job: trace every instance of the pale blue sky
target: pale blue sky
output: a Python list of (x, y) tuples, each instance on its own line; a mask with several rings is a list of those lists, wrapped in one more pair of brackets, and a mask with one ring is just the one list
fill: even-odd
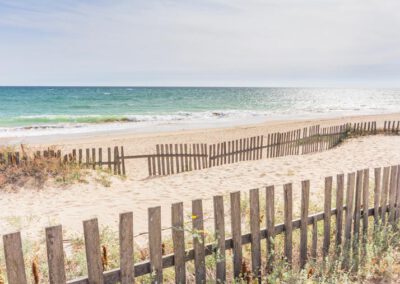
[(175, 86), (179, 85), (212, 86), (309, 86), (400, 87), (400, 0), (194, 0), (190, 1), (158, 0), (139, 1), (135, 0), (92, 1), (64, 0), (0, 0), (0, 85), (152, 85)]

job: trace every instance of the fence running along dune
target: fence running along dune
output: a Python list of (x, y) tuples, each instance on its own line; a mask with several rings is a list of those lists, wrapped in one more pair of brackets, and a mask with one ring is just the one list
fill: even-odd
[[(96, 283), (133, 283), (136, 277), (151, 275), (151, 283), (163, 283), (163, 269), (174, 267), (175, 283), (187, 283), (188, 276), (186, 268), (187, 262), (194, 261), (194, 277), (196, 283), (206, 283), (206, 256), (215, 257), (214, 277), (223, 284), (227, 278), (233, 279), (241, 277), (243, 260), (243, 245), (251, 245), (251, 278), (260, 280), (273, 271), (278, 251), (282, 251), (289, 266), (296, 262), (301, 269), (309, 260), (318, 261), (318, 250), (322, 250), (322, 258), (331, 255), (342, 256), (342, 266), (345, 270), (358, 268), (360, 258), (366, 247), (369, 222), (369, 217), (373, 216), (375, 226), (390, 225), (397, 226), (400, 216), (400, 165), (374, 169), (371, 179), (369, 169), (325, 178), (323, 212), (310, 213), (310, 181), (301, 182), (301, 218), (293, 219), (293, 192), (291, 183), (283, 185), (284, 207), (282, 224), (274, 224), (277, 218), (275, 204), (275, 195), (283, 191), (272, 186), (260, 189), (252, 189), (249, 193), (249, 222), (250, 232), (244, 233), (242, 223), (243, 216), (240, 191), (230, 193), (230, 210), (224, 209), (224, 196), (213, 197), (214, 211), (214, 224), (215, 242), (205, 244), (204, 219), (202, 199), (192, 201), (192, 247), (185, 247), (185, 231), (183, 203), (174, 203), (171, 208), (171, 231), (173, 243), (173, 254), (163, 255), (163, 242), (161, 232), (161, 207), (148, 208), (148, 231), (149, 260), (137, 263), (133, 258), (133, 212), (120, 214), (119, 226), (120, 268), (103, 272), (98, 220), (92, 219), (83, 222), (88, 276), (67, 281), (71, 284)], [(47, 247), (49, 282), (53, 284), (67, 283), (66, 277), (62, 226), (47, 227), (45, 233)], [(25, 272), (21, 235), (17, 232), (3, 236), (8, 283), (27, 284), (27, 276)], [(296, 260), (293, 253), (295, 230), (299, 230), (299, 255)], [(231, 251), (233, 256), (232, 262), (233, 268), (232, 275), (227, 275), (227, 251)], [(322, 245), (317, 244), (317, 222), (323, 222), (323, 230)], [(283, 235), (284, 239), (283, 247), (278, 247), (275, 238), (279, 235)], [(260, 211), (260, 190), (266, 205), (264, 211)], [(261, 243), (266, 238), (266, 254), (262, 254)], [(226, 236), (226, 226), (231, 226), (232, 236)], [(226, 212), (230, 212), (230, 225), (225, 220)], [(373, 205), (369, 205), (370, 196), (373, 196)], [(370, 190), (370, 179), (374, 187)], [(261, 216), (266, 216), (262, 222)], [(334, 198), (335, 205), (331, 206)]]
[(35, 151), (34, 153), (30, 154), (23, 150), (23, 146), (21, 152), (17, 151), (5, 150), (4, 152), (0, 152), (0, 165), (18, 166), (33, 162), (37, 159), (57, 159), (66, 164), (69, 163), (76, 163), (83, 167), (95, 169), (97, 167), (103, 168), (105, 166), (109, 171), (119, 175), (125, 175), (126, 171), (125, 169), (124, 148), (123, 146), (116, 146), (112, 148), (108, 147), (104, 153), (102, 148), (73, 149), (69, 154), (62, 154), (61, 150), (57, 150), (49, 149), (41, 151)]
[[(124, 153), (124, 146), (109, 148), (103, 152), (102, 148), (73, 149), (70, 153), (62, 155), (60, 151), (48, 150), (36, 153), (37, 156), (52, 157), (59, 157), (65, 163), (77, 163), (88, 168), (93, 168), (107, 166), (109, 171), (119, 175), (126, 175), (125, 161), (132, 159), (147, 159), (148, 177), (171, 175), (194, 170), (198, 170), (243, 161), (256, 160), (280, 157), (290, 155), (300, 155), (318, 152), (330, 149), (336, 146), (345, 138), (356, 135), (373, 135), (377, 134), (400, 135), (400, 121), (384, 121), (383, 128), (378, 129), (376, 120), (371, 122), (348, 123), (330, 127), (312, 126), (285, 132), (279, 132), (222, 142), (209, 145), (204, 143), (190, 144), (157, 144), (154, 154), (131, 155)], [(30, 159), (25, 155), (18, 152), (11, 152), (4, 154), (0, 153), (0, 164), (8, 164), (19, 165), (21, 161), (26, 161)], [(103, 156), (108, 158), (103, 160)]]

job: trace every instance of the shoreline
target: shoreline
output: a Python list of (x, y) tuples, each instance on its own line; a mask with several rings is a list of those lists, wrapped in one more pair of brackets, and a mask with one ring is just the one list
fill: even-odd
[[(359, 115), (347, 115), (328, 117), (296, 118), (284, 119), (276, 118), (254, 122), (226, 122), (214, 124), (201, 122), (186, 124), (178, 124), (164, 123), (156, 125), (144, 125), (138, 128), (125, 128), (119, 129), (116, 127), (110, 130), (101, 130), (93, 132), (63, 133), (58, 133), (43, 135), (0, 137), (0, 145), (5, 145), (10, 146), (24, 144), (30, 145), (34, 147), (47, 146), (64, 146), (75, 141), (83, 142), (86, 144), (91, 141), (96, 142), (103, 140), (106, 142), (113, 140), (138, 139), (147, 137), (151, 139), (155, 137), (168, 136), (195, 135), (199, 135), (207, 133), (232, 132), (241, 130), (262, 129), (265, 131), (280, 131), (280, 128), (291, 129), (308, 126), (314, 124), (319, 124), (327, 126), (347, 122), (361, 122), (375, 120), (379, 121), (395, 119), (400, 119), (400, 112), (395, 113)], [(114, 125), (109, 124), (110, 127)]]

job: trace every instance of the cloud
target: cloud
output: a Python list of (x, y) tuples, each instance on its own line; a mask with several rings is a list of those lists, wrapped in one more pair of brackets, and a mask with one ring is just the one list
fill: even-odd
[(174, 1), (170, 0), (132, 1), (30, 1), (0, 1), (0, 84), (47, 85), (269, 85), (342, 85), (346, 84), (391, 86), (399, 84), (400, 64), (400, 18), (396, 16), (400, 6), (399, 1), (351, 0), (322, 1), (306, 0), (288, 0), (246, 1), (242, 0)]

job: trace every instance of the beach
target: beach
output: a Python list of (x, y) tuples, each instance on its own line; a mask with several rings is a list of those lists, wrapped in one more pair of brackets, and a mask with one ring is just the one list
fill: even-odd
[[(350, 139), (330, 150), (305, 155), (291, 156), (242, 162), (162, 177), (148, 178), (147, 173), (146, 161), (126, 161), (127, 178), (111, 177), (111, 187), (106, 187), (93, 181), (62, 186), (53, 182), (46, 183), (43, 189), (22, 188), (15, 192), (0, 192), (0, 207), (4, 210), (0, 213), (1, 229), (4, 233), (21, 230), (23, 235), (37, 238), (43, 234), (44, 227), (61, 223), (66, 233), (82, 233), (82, 220), (98, 217), (100, 226), (107, 226), (114, 230), (118, 229), (118, 214), (122, 212), (133, 211), (135, 236), (147, 232), (147, 208), (154, 206), (162, 206), (162, 226), (166, 228), (170, 227), (170, 205), (175, 202), (184, 202), (186, 215), (190, 216), (191, 200), (204, 199), (204, 210), (206, 217), (212, 217), (212, 197), (216, 195), (227, 195), (231, 192), (241, 190), (245, 195), (251, 188), (260, 188), (262, 195), (264, 186), (275, 185), (278, 204), (282, 198), (282, 184), (293, 183), (295, 216), (299, 216), (300, 184), (301, 180), (311, 180), (311, 204), (321, 204), (324, 178), (367, 168), (395, 165), (400, 164), (400, 137), (377, 135)], [(343, 117), (331, 119), (284, 121), (265, 122), (261, 124), (214, 129), (199, 129), (174, 132), (150, 133), (99, 133), (89, 137), (81, 134), (65, 136), (56, 135), (51, 137), (32, 137), (24, 141), (29, 148), (36, 149), (52, 146), (67, 151), (76, 148), (104, 147), (117, 145), (125, 147), (125, 154), (132, 155), (153, 153), (156, 144), (169, 143), (212, 143), (264, 134), (276, 131), (286, 131), (317, 124), (324, 126), (338, 125), (349, 122), (378, 121), (378, 127), (382, 126), (384, 120), (400, 120), (400, 113), (387, 115)], [(2, 138), (0, 142), (5, 144), (13, 141), (9, 138)], [(134, 240), (141, 244), (141, 235)]]

